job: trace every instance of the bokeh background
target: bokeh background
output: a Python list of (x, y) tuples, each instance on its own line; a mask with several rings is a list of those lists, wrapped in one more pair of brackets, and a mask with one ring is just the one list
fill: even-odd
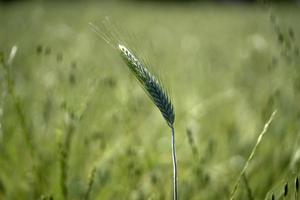
[[(300, 2), (297, 0), (62, 0), (65, 2), (81, 2), (79, 1), (88, 2), (122, 2), (126, 1), (141, 2), (156, 2), (154, 1), (159, 2), (214, 2), (218, 3), (223, 2), (241, 2), (241, 3), (245, 2), (249, 2), (258, 3), (256, 2), (263, 3), (268, 3), (273, 2), (277, 3), (280, 2), (285, 3), (289, 3)], [(63, 2), (60, 0), (17, 0), (1, 0), (1, 2), (31, 2), (29, 1), (34, 2)]]
[[(277, 113), (255, 154), (237, 191), (236, 199), (270, 199), (273, 193), (277, 199), (295, 199), (297, 194), (295, 183), (300, 168), (300, 61), (299, 54), (300, 28), (299, 24), (300, 14), (299, 2), (291, 0), (280, 1), (200, 1), (142, 0), (124, 1), (25, 1), (1, 0), (0, 5), (0, 93), (0, 199), (102, 199), (163, 200), (172, 198), (171, 132), (162, 117), (120, 58), (119, 52), (112, 48), (90, 29), (88, 23), (92, 22), (105, 32), (121, 38), (151, 66), (152, 71), (159, 75), (169, 92), (175, 107), (176, 118), (175, 122), (179, 176), (179, 198), (193, 200), (228, 199), (236, 181), (261, 131), (273, 111)], [(108, 15), (110, 22), (104, 26), (103, 21)], [(288, 185), (288, 192), (284, 198), (284, 189)], [(11, 53), (12, 49), (16, 51), (14, 58)]]

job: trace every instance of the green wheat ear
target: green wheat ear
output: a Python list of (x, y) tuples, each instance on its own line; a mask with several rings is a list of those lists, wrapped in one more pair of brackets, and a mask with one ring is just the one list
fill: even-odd
[(123, 45), (119, 44), (118, 47), (121, 53), (121, 55), (130, 70), (141, 84), (150, 98), (153, 102), (158, 108), (169, 126), (172, 127), (174, 123), (175, 118), (174, 107), (171, 102), (171, 101), (163, 87), (161, 82), (153, 75), (152, 75), (144, 64), (140, 62), (136, 56), (127, 48)]
[[(98, 27), (91, 23), (89, 23), (90, 27), (105, 41), (113, 48), (119, 51), (123, 59), (127, 65), (131, 72), (132, 72), (154, 104), (157, 106), (168, 125), (171, 129), (172, 133), (171, 138), (172, 151), (173, 171), (173, 200), (178, 200), (178, 176), (176, 152), (175, 137), (175, 131), (173, 126), (175, 118), (174, 106), (173, 106), (169, 97), (163, 87), (161, 82), (153, 75), (151, 74), (149, 70), (144, 63), (133, 54), (128, 48), (123, 45), (123, 42), (119, 42), (119, 39), (114, 37), (116, 34), (111, 30), (104, 27), (104, 31), (100, 30)], [(109, 24), (108, 18), (106, 22), (105, 20), (103, 25), (105, 25), (107, 21)]]
[(174, 107), (171, 102), (166, 92), (163, 88), (162, 83), (153, 75), (149, 71), (145, 65), (127, 48), (124, 45), (118, 44), (118, 49), (121, 53), (122, 58), (126, 63), (131, 72), (133, 73), (144, 89), (150, 98), (159, 109), (162, 115), (171, 129), (172, 131), (172, 149), (173, 171), (173, 199), (176, 200), (178, 199), (177, 168), (176, 150), (175, 143), (175, 133), (173, 125), (175, 118)]
[(171, 129), (172, 131), (172, 149), (173, 171), (173, 200), (177, 200), (178, 198), (177, 163), (176, 155), (175, 138), (175, 133), (173, 125), (175, 118), (174, 107), (171, 102), (166, 92), (163, 88), (162, 83), (153, 75), (149, 71), (145, 65), (127, 48), (124, 45), (118, 44), (117, 48), (121, 53), (122, 58), (126, 63), (131, 72), (133, 73), (144, 89), (150, 98), (159, 109), (162, 115)]

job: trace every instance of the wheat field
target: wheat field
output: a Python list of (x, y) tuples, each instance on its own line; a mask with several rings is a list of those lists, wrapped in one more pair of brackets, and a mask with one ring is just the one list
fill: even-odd
[(267, 121), (276, 109), (276, 114), (258, 145), (254, 155), (241, 179), (235, 195), (235, 199), (276, 199), (298, 199), (297, 187), (300, 168), (300, 50), (300, 5), (262, 5), (166, 4), (133, 2), (89, 3), (24, 3), (0, 4), (0, 93), (0, 200), (33, 199), (75, 200), (79, 199), (116, 200), (120, 199), (141, 200), (172, 199), (172, 186), (171, 132), (160, 113), (128, 70), (121, 57), (88, 26), (90, 22), (100, 26), (104, 17), (109, 16), (116, 34), (128, 43), (131, 49), (139, 54), (163, 82), (176, 111), (176, 140), (178, 167), (178, 198), (184, 200), (202, 200), (229, 199), (236, 182)]

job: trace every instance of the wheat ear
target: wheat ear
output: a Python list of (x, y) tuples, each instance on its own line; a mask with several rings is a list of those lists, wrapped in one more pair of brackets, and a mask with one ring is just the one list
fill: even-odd
[(161, 83), (156, 77), (151, 74), (144, 64), (140, 62), (137, 58), (129, 49), (124, 46), (119, 44), (118, 48), (121, 52), (122, 57), (126, 63), (130, 70), (135, 76), (145, 90), (148, 95), (153, 102), (159, 109), (164, 118), (169, 126), (172, 127), (174, 122), (175, 116), (174, 109), (169, 97), (163, 88)]
[(125, 42), (120, 42), (120, 36), (116, 30), (116, 29), (111, 30), (111, 29), (107, 27), (111, 24), (108, 17), (103, 22), (104, 30), (99, 29), (97, 26), (92, 23), (89, 23), (91, 29), (106, 42), (113, 48), (119, 51), (123, 59), (127, 65), (130, 70), (134, 75), (152, 101), (157, 106), (168, 125), (171, 129), (172, 133), (171, 139), (172, 147), (173, 175), (173, 199), (178, 200), (177, 167), (176, 151), (175, 140), (175, 132), (173, 124), (174, 124), (175, 116), (174, 108), (169, 97), (167, 93), (163, 87), (161, 82), (153, 75), (150, 72), (144, 63), (134, 55), (134, 53), (125, 46)]
[(172, 133), (171, 141), (172, 145), (172, 149), (173, 171), (173, 199), (176, 200), (178, 199), (177, 166), (176, 152), (175, 139), (175, 132), (173, 124), (174, 124), (175, 116), (174, 108), (168, 96), (161, 83), (155, 76), (151, 74), (147, 68), (131, 51), (123, 45), (119, 44), (118, 47), (121, 53), (121, 55), (128, 67), (140, 83), (143, 88), (155, 105), (157, 106), (168, 125), (171, 129)]

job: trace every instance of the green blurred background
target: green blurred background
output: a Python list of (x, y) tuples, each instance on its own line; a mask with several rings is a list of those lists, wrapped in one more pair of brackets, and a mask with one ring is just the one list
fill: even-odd
[(280, 2), (284, 3), (299, 2), (299, 0), (0, 0), (3, 2), (63, 2), (61, 1), (68, 2), (81, 2), (79, 1), (86, 2), (113, 2), (111, 1), (120, 2), (128, 1), (139, 2), (145, 2), (149, 1), (156, 2), (196, 2), (238, 2), (257, 2), (261, 3)]
[[(91, 30), (88, 23), (92, 22), (103, 29), (102, 20), (109, 15), (111, 23), (107, 28), (126, 41), (139, 55), (147, 60), (153, 71), (161, 77), (174, 102), (176, 116), (175, 123), (179, 172), (179, 199), (229, 199), (230, 193), (264, 125), (274, 110), (278, 111), (255, 155), (237, 192), (236, 199), (270, 199), (273, 192), (278, 199), (282, 198), (285, 183), (289, 183), (288, 199), (293, 199), (296, 193), (294, 182), (300, 170), (299, 126), (300, 68), (299, 48), (300, 42), (300, 11), (298, 3), (284, 4), (258, 3), (246, 4), (241, 2), (201, 3), (196, 1), (180, 4), (172, 2), (165, 3), (134, 1), (19, 1), (14, 2), (2, 1), (0, 5), (0, 50), (4, 56), (0, 70), (1, 92), (0, 107), (0, 199), (114, 199), (172, 199), (172, 171), (170, 131), (160, 114), (123, 63), (118, 53)], [(13, 45), (19, 47), (13, 62), (7, 63)], [(90, 179), (94, 181), (89, 190)]]

